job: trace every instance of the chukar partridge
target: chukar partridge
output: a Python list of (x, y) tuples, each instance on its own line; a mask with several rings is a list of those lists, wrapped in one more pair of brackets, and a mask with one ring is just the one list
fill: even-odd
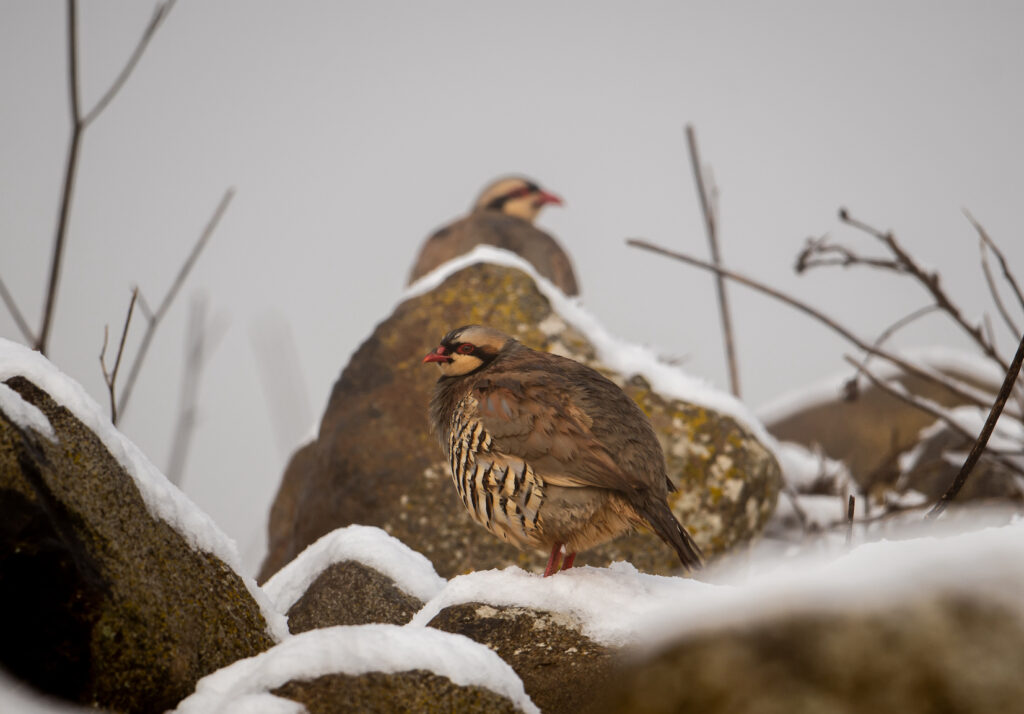
[(548, 204), (562, 205), (562, 201), (559, 197), (542, 189), (534, 182), (521, 177), (507, 177), (499, 179), (486, 187), (477, 199), (469, 214), (434, 233), (423, 245), (409, 277), (409, 284), (441, 265), (481, 244), (493, 245), (516, 253), (531, 263), (541, 275), (550, 280), (568, 295), (578, 295), (578, 288), (571, 261), (564, 250), (553, 237), (535, 227), (533, 223), (541, 209)]
[(563, 568), (571, 567), (577, 552), (607, 541), (639, 525), (647, 525), (675, 551), (683, 565), (692, 570), (701, 564), (701, 551), (667, 506), (667, 493), (675, 488), (667, 477), (663, 453), (646, 415), (618, 386), (591, 368), (567, 358), (530, 349), (500, 331), (480, 325), (469, 325), (450, 331), (422, 362), (438, 364), (441, 373), (430, 406), (430, 424), (448, 458), (458, 495), (474, 520), (493, 534), (520, 548), (551, 549), (545, 577), (558, 570), (563, 546), (566, 554)]

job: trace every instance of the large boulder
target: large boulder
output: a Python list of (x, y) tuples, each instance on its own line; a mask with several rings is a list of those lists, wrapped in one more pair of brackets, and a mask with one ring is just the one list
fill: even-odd
[(199, 678), (237, 659), (266, 650), (283, 631), (283, 618), (274, 614), (253, 583), (236, 573), (237, 554), (224, 536), (164, 478), (99, 413), (99, 408), (73, 383), (35, 352), (0, 340), (0, 607), (7, 621), (0, 643), (0, 663), (9, 671), (42, 691), (73, 701), (118, 711), (161, 711), (172, 707), (191, 691)]
[[(290, 462), (271, 513), (269, 551), (260, 575), (264, 580), (325, 532), (353, 523), (379, 526), (428, 557), (442, 576), (512, 564), (533, 568), (543, 567), (547, 554), (517, 551), (473, 523), (459, 501), (437, 441), (428, 431), (426, 413), (437, 373), (421, 364), (422, 358), (450, 328), (471, 323), (486, 323), (511, 334), (530, 347), (562, 353), (594, 366), (619, 383), (650, 417), (667, 456), (670, 477), (680, 489), (669, 496), (672, 508), (707, 553), (714, 555), (756, 535), (774, 507), (781, 479), (774, 456), (748, 425), (726, 413), (655, 391), (645, 377), (614, 372), (598, 362), (598, 350), (585, 333), (555, 309), (552, 302), (578, 310), (553, 287), (534, 278), (528, 265), (470, 261), (438, 285), (404, 300), (355, 352), (333, 389), (316, 441), (300, 450)], [(624, 558), (647, 570), (666, 573), (679, 567), (674, 554), (650, 533), (638, 533), (582, 554), (577, 562), (601, 564)]]
[(200, 681), (194, 694), (179, 704), (177, 714), (213, 714), (221, 712), (275, 711), (284, 712), (303, 711), (283, 700), (298, 702), (315, 714), (419, 712), (513, 713), (540, 714), (524, 691), (521, 681), (507, 664), (487, 648), (465, 638), (430, 629), (402, 627), (382, 624), (316, 629), (290, 637), (262, 655), (238, 661)]

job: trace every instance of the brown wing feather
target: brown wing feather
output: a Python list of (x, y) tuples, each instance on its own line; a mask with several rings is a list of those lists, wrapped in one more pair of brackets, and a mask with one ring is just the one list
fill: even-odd
[[(477, 402), (477, 417), (494, 440), (493, 449), (525, 459), (545, 481), (556, 485), (574, 487), (596, 486), (626, 492), (664, 489), (664, 467), (659, 446), (642, 413), (618, 387), (594, 371), (576, 362), (552, 355), (525, 350), (476, 381), (472, 389)], [(632, 427), (639, 411), (641, 428)]]

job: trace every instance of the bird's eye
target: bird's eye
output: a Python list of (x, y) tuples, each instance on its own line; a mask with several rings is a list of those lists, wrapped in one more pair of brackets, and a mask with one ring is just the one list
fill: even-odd
[(474, 346), (470, 343), (461, 343), (457, 348), (457, 352), (461, 354), (470, 354), (474, 351)]

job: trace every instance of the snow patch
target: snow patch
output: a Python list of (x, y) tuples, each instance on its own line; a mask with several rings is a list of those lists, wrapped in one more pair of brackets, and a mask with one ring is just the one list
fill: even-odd
[(349, 560), (359, 562), (391, 578), (400, 589), (424, 602), (435, 596), (447, 582), (438, 575), (428, 559), (381, 529), (369, 526), (351, 525), (328, 533), (309, 546), (265, 583), (263, 589), (280, 612), (287, 612), (322, 572), (333, 564)]
[(660, 395), (681, 400), (710, 409), (731, 417), (746, 427), (766, 447), (774, 449), (775, 441), (748, 407), (731, 395), (716, 388), (706, 381), (690, 375), (676, 367), (665, 363), (649, 348), (629, 343), (612, 336), (589, 311), (584, 308), (578, 298), (570, 298), (552, 283), (538, 273), (530, 263), (512, 252), (481, 244), (471, 251), (443, 264), (414, 283), (403, 293), (400, 302), (422, 295), (436, 288), (449, 276), (471, 265), (486, 263), (518, 269), (530, 277), (558, 315), (584, 334), (594, 347), (601, 363), (625, 376), (642, 375)]
[(20, 394), (2, 382), (0, 382), (0, 411), (22, 430), (30, 430), (43, 436), (53, 443), (58, 441), (53, 426), (41, 410), (24, 400)]
[[(473, 573), (455, 578), (413, 618), (408, 627), (425, 627), (443, 608), (476, 601), (491, 606), (523, 607), (566, 614), (578, 621), (582, 633), (596, 642), (615, 647), (664, 641), (711, 629), (745, 627), (754, 623), (799, 612), (888, 609), (926, 594), (961, 594), (998, 600), (1024, 615), (1019, 593), (1024, 591), (1024, 570), (1006, 564), (1024, 562), (1024, 519), (1019, 518), (1009, 524), (950, 536), (942, 521), (926, 525), (929, 536), (871, 542), (850, 548), (843, 546), (841, 536), (832, 542), (839, 546), (791, 557), (736, 559), (701, 573), (700, 577), (716, 580), (714, 584), (690, 579), (642, 574), (629, 564), (620, 561), (607, 568), (580, 567), (544, 579), (515, 567)], [(839, 508), (834, 498), (828, 508)], [(890, 537), (900, 534), (892, 528)]]
[(112, 424), (102, 409), (75, 380), (64, 374), (41, 354), (17, 343), (0, 338), (0, 383), (17, 375), (26, 378), (49, 395), (53, 400), (67, 409), (87, 428), (94, 433), (108, 451), (133, 479), (151, 515), (167, 523), (195, 549), (213, 554), (236, 572), (260, 607), (267, 623), (267, 631), (276, 641), (288, 636), (286, 619), (272, 607), (268, 599), (252, 578), (242, 574), (240, 557), (235, 543), (198, 507), (160, 472), (139, 449)]
[(480, 571), (453, 578), (439, 595), (430, 601), (411, 620), (408, 627), (425, 627), (443, 608), (477, 601), (493, 606), (522, 607), (570, 615), (580, 623), (580, 631), (594, 642), (610, 646), (620, 646), (634, 642), (638, 634), (637, 624), (649, 608), (667, 604), (679, 598), (698, 597), (703, 593), (712, 596), (716, 586), (690, 579), (643, 574), (627, 562), (616, 562), (606, 569), (585, 566), (563, 571), (549, 578), (529, 573), (515, 566), (499, 570)]
[(180, 703), (175, 711), (181, 714), (209, 714), (227, 711), (241, 711), (240, 702), (270, 706), (265, 697), (254, 696), (274, 689), (292, 680), (306, 680), (337, 673), (356, 675), (372, 672), (393, 673), (425, 669), (462, 686), (480, 686), (506, 697), (528, 714), (539, 714), (539, 710), (527, 696), (518, 675), (490, 649), (466, 637), (428, 628), (412, 628), (380, 624), (355, 626), (341, 626), (308, 631), (287, 639), (266, 652), (234, 663), (205, 677), (198, 682), (194, 693)]

